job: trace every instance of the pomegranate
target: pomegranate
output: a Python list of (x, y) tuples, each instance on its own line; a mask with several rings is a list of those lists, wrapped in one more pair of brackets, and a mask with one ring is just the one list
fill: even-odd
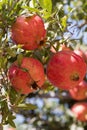
[(11, 82), (12, 86), (16, 91), (20, 91), (22, 94), (26, 94), (30, 93), (34, 91), (38, 88), (41, 88), (44, 83), (45, 79), (44, 70), (43, 66), (37, 59), (25, 57), (22, 60), (21, 64), (20, 66), (16, 60), (10, 67), (8, 73), (9, 78)]
[(76, 116), (77, 120), (82, 121), (82, 122), (87, 121), (87, 103), (85, 102), (79, 102), (81, 103), (76, 103), (72, 106), (71, 110), (74, 114)]
[(75, 87), (69, 90), (69, 92), (72, 98), (76, 100), (82, 100), (87, 98), (87, 82), (83, 80), (82, 82), (81, 82)]
[(55, 86), (62, 89), (67, 90), (74, 87), (80, 83), (83, 79), (86, 73), (86, 65), (83, 59), (72, 51), (66, 50), (62, 50), (64, 51), (60, 51), (53, 55), (50, 59), (47, 66), (47, 76), (49, 81)]
[(40, 46), (40, 42), (41, 44), (44, 40), (46, 36), (46, 31), (45, 29), (43, 20), (37, 15), (32, 15), (34, 16), (27, 17), (23, 16), (19, 16), (16, 20), (17, 21), (13, 24), (12, 29), (12, 40), (17, 44), (23, 45), (22, 46), (22, 48), (26, 50), (33, 50), (39, 47)]

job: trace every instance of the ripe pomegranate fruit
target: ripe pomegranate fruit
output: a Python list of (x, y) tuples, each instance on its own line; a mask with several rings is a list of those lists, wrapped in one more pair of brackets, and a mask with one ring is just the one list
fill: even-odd
[(75, 87), (69, 90), (69, 92), (72, 98), (76, 100), (82, 100), (87, 98), (87, 82), (83, 80), (82, 82), (81, 82)]
[(43, 20), (37, 15), (34, 15), (29, 17), (21, 16), (17, 18), (15, 23), (13, 24), (12, 29), (12, 38), (15, 43), (18, 44), (22, 45), (22, 48), (26, 50), (33, 50), (39, 47), (40, 46), (40, 42), (41, 44), (44, 40), (46, 36), (46, 31), (45, 29)]
[(80, 83), (83, 79), (85, 75), (86, 71), (86, 65), (83, 59), (72, 51), (66, 50), (62, 51), (60, 51), (53, 55), (49, 61), (47, 67), (47, 75), (48, 79), (53, 85), (62, 89), (67, 90), (74, 87)]
[(20, 91), (22, 94), (26, 94), (30, 93), (34, 91), (38, 88), (42, 88), (40, 87), (44, 84), (45, 78), (43, 65), (36, 59), (32, 58), (24, 57), (22, 60), (21, 64), (20, 66), (16, 60), (10, 67), (8, 73), (9, 78), (13, 87), (16, 91)]
[(83, 58), (84, 61), (87, 62), (87, 59), (85, 53), (80, 49), (76, 50), (74, 50), (75, 53)]
[(85, 102), (81, 102), (79, 103), (75, 103), (71, 108), (72, 113), (73, 112), (77, 119), (77, 120), (82, 121), (82, 122), (87, 121), (87, 103)]

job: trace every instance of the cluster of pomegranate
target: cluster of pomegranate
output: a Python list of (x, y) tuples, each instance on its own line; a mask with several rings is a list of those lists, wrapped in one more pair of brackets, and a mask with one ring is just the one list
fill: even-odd
[(87, 99), (87, 81), (85, 80), (87, 67), (86, 62), (87, 64), (87, 55), (81, 50), (80, 49), (72, 51), (65, 47), (66, 46), (61, 46), (63, 47), (62, 50), (56, 53), (53, 52), (54, 54), (50, 60), (49, 61), (47, 68), (47, 76), (50, 82), (55, 86), (62, 89), (67, 90), (70, 94), (72, 98), (78, 101), (80, 101), (80, 104), (79, 102), (74, 104), (71, 109), (71, 110), (79, 121), (87, 121), (87, 103), (83, 101), (81, 101)]
[[(9, 78), (12, 85), (16, 91), (21, 93), (23, 94), (27, 94), (33, 92), (39, 88), (44, 84), (45, 80), (44, 68), (41, 62), (38, 60), (32, 57), (23, 57), (20, 65), (16, 60), (10, 67), (8, 73)], [(13, 22), (12, 29), (12, 33), (11, 37), (15, 44), (20, 44), (22, 48), (22, 49), (27, 50), (34, 50), (38, 48), (43, 41), (44, 43), (44, 41), (46, 37), (46, 30), (44, 24), (44, 23), (41, 17), (35, 14), (33, 15), (28, 17), (24, 16), (19, 16), (16, 20), (14, 24)]]
[[(23, 57), (20, 65), (17, 60), (10, 66), (8, 73), (9, 78), (12, 85), (17, 92), (21, 92), (23, 94), (27, 94), (33, 92), (39, 88), (41, 88), (43, 85), (45, 81), (45, 75), (46, 75), (50, 83), (54, 86), (64, 90), (68, 90), (71, 96), (76, 100), (82, 100), (86, 98), (87, 98), (87, 83), (84, 79), (84, 78), (86, 74), (86, 63), (87, 59), (85, 54), (80, 50), (76, 51), (73, 51), (69, 49), (65, 49), (63, 48), (62, 50), (54, 53), (48, 62), (46, 70), (46, 74), (44, 73), (44, 67), (40, 61), (34, 58), (30, 57)], [(15, 43), (16, 44), (20, 44), (24, 50), (33, 50), (37, 49), (40, 45), (41, 41), (42, 43), (46, 37), (46, 32), (43, 20), (42, 19), (42, 18), (37, 15), (35, 15), (28, 17), (22, 16), (18, 17), (12, 27), (12, 39)], [(73, 106), (71, 110), (76, 114), (77, 119), (83, 121), (87, 120), (87, 104), (82, 102), (83, 103), (78, 103)]]

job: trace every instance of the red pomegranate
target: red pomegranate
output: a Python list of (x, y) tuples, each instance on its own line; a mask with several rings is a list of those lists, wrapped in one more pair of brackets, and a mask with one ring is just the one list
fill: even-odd
[(25, 57), (22, 60), (21, 65), (19, 65), (17, 61), (12, 64), (9, 69), (8, 74), (10, 80), (13, 87), (16, 91), (20, 91), (22, 94), (26, 94), (30, 93), (34, 91), (38, 88), (41, 88), (44, 83), (45, 79), (44, 70), (43, 66), (37, 59)]
[(43, 42), (46, 36), (46, 31), (44, 26), (44, 22), (43, 22), (42, 18), (37, 15), (34, 15), (29, 17), (21, 16), (17, 18), (15, 23), (13, 24), (12, 29), (12, 40), (17, 44), (23, 45), (22, 46), (22, 48), (26, 50), (33, 50), (39, 47), (40, 45), (41, 42), (42, 44), (42, 40)]
[(87, 103), (85, 102), (79, 102), (81, 103), (77, 103), (72, 106), (71, 110), (74, 114), (76, 116), (77, 120), (84, 122), (87, 121)]
[(47, 76), (50, 82), (55, 86), (62, 89), (67, 90), (74, 87), (80, 83), (83, 79), (85, 75), (86, 71), (86, 65), (83, 59), (72, 51), (66, 50), (62, 51), (60, 51), (53, 55), (49, 61), (47, 67)]
[(82, 82), (81, 82), (75, 87), (69, 90), (69, 92), (72, 98), (76, 100), (82, 100), (87, 98), (87, 82), (83, 80)]

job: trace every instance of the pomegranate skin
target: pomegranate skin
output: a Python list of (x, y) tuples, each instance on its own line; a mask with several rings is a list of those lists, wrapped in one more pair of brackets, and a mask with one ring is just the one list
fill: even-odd
[(76, 103), (72, 106), (71, 110), (74, 114), (76, 116), (77, 120), (84, 122), (87, 121), (87, 103), (85, 102), (79, 102), (81, 103)]
[(36, 84), (40, 87), (42, 87), (43, 83), (44, 85), (45, 77), (44, 70), (43, 66), (40, 61), (36, 60), (38, 59), (30, 58), (26, 58), (28, 57), (24, 58), (23, 58), (21, 66), (22, 68), (26, 68), (28, 71), (30, 75), (34, 82), (36, 82)]
[(72, 51), (64, 50), (62, 51), (60, 51), (53, 55), (49, 61), (47, 67), (47, 75), (48, 79), (53, 85), (57, 87), (65, 90), (69, 90), (69, 89), (74, 87), (80, 83), (83, 79), (86, 73), (86, 65), (83, 59)]
[(43, 20), (37, 15), (32, 15), (34, 16), (27, 17), (23, 16), (19, 16), (16, 20), (17, 21), (13, 24), (12, 29), (12, 36), (11, 36), (13, 41), (17, 44), (23, 45), (22, 46), (22, 48), (26, 50), (32, 50), (37, 49), (40, 45), (40, 43), (42, 40), (43, 42), (46, 37), (46, 31), (45, 29)]
[(18, 92), (20, 91), (23, 94), (27, 94), (33, 92), (38, 88), (41, 88), (44, 83), (45, 79), (44, 70), (43, 66), (37, 59), (25, 57), (22, 60), (21, 65), (19, 66), (17, 61), (14, 62), (10, 67), (8, 73), (9, 78), (13, 88)]
[(27, 94), (33, 92), (33, 89), (31, 89), (31, 85), (33, 81), (28, 73), (24, 71), (14, 64), (9, 68), (9, 78), (12, 84), (12, 87), (18, 92), (22, 93), (23, 94)]
[(87, 98), (87, 82), (83, 80), (84, 81), (80, 82), (77, 86), (72, 89), (69, 90), (69, 92), (72, 98), (76, 100), (82, 100)]
[(83, 58), (83, 59), (87, 64), (87, 59), (85, 53), (86, 52), (84, 52), (80, 49), (76, 50), (74, 50), (75, 53)]

